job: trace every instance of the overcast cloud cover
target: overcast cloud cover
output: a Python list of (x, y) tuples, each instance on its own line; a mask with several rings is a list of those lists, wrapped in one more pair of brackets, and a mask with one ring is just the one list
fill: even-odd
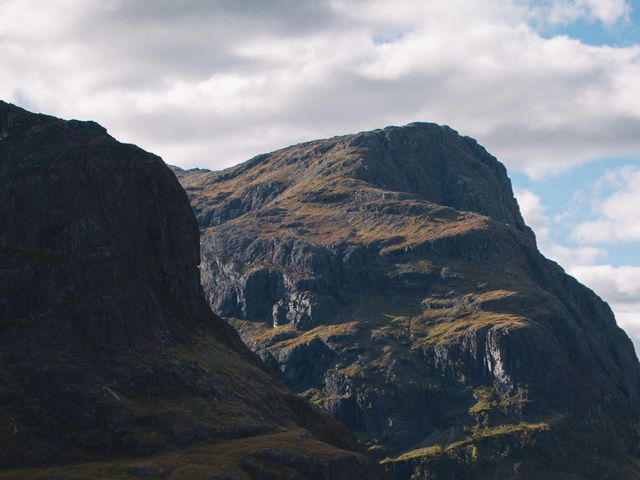
[(629, 158), (630, 166), (608, 172), (600, 181), (610, 186), (585, 207), (588, 215), (573, 226), (561, 242), (551, 235), (565, 219), (533, 191), (520, 189), (518, 195), (525, 217), (537, 232), (542, 250), (609, 300), (627, 331), (640, 338), (640, 256), (634, 265), (613, 265), (610, 254), (617, 245), (640, 240), (640, 170), (632, 165), (640, 156), (640, 44), (632, 42), (589, 45), (562, 32), (564, 28), (578, 23), (612, 32), (632, 29), (633, 4), (624, 0), (327, 0), (179, 0), (0, 0), (0, 97), (36, 111), (101, 122), (117, 139), (133, 142), (162, 156), (167, 162), (185, 167), (223, 168), (257, 154), (304, 140), (422, 120), (446, 124), (476, 138), (513, 171), (520, 170), (534, 180), (572, 171), (585, 163), (613, 157)]
[(33, 108), (68, 117), (91, 118), (100, 121), (117, 137), (139, 143), (177, 165), (219, 167), (235, 164), (255, 154), (306, 139), (427, 119), (447, 124), (478, 139), (509, 166), (537, 176), (605, 155), (640, 154), (640, 47), (589, 46), (563, 35), (545, 39), (540, 33), (554, 25), (582, 19), (611, 26), (627, 21), (631, 6), (623, 0), (564, 0), (527, 2), (519, 0), (331, 0), (179, 0), (0, 0), (0, 91), (3, 97)]

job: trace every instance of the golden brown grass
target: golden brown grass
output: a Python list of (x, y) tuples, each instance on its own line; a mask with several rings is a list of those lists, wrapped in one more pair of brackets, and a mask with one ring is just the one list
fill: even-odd
[(447, 445), (436, 444), (407, 451), (394, 458), (386, 458), (381, 463), (386, 463), (406, 460), (419, 457), (427, 457), (437, 455), (441, 453), (471, 446), (478, 440), (483, 439), (508, 435), (528, 435), (532, 433), (547, 431), (551, 428), (550, 423), (545, 421), (532, 422), (523, 421), (516, 423), (506, 423), (490, 427), (480, 427), (472, 429), (465, 438), (451, 443)]
[(260, 455), (261, 451), (272, 450), (285, 457), (336, 458), (354, 454), (318, 441), (301, 430), (296, 430), (258, 436), (211, 445), (202, 445), (175, 451), (171, 451), (149, 457), (116, 460), (112, 461), (84, 463), (47, 468), (15, 469), (0, 471), (0, 480), (70, 480), (74, 479), (93, 480), (138, 480), (142, 478), (161, 478), (171, 480), (209, 480), (217, 475), (240, 480), (248, 480), (252, 478), (241, 465), (247, 460), (260, 463), (263, 468), (284, 475), (295, 472), (285, 465), (272, 463)]

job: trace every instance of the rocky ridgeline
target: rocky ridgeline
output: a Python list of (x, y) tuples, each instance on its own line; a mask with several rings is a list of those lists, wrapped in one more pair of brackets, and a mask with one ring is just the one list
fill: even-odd
[(199, 282), (199, 232), (185, 193), (162, 160), (136, 147), (118, 143), (96, 123), (61, 120), (28, 112), (0, 101), (0, 479), (187, 478), (201, 479), (383, 478), (378, 466), (362, 453), (349, 431), (326, 415), (317, 412), (283, 386), (242, 343), (233, 329), (210, 311)]
[(201, 229), (202, 283), (210, 305), (239, 331), (244, 341), (297, 392), (332, 414), (355, 432), (398, 478), (451, 479), (482, 478), (636, 478), (640, 473), (636, 461), (640, 368), (631, 343), (604, 302), (537, 251), (534, 235), (522, 219), (504, 167), (477, 143), (447, 127), (420, 123), (301, 144), (258, 157), (222, 172), (173, 169), (187, 191)]

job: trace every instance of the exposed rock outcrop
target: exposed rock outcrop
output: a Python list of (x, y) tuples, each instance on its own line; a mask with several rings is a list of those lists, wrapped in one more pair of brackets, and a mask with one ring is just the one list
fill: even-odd
[(337, 417), (361, 437), (399, 478), (490, 478), (511, 471), (498, 478), (640, 478), (630, 459), (636, 454), (640, 368), (631, 343), (603, 301), (538, 252), (533, 234), (522, 219), (504, 167), (474, 141), (448, 128), (430, 124), (414, 124), (301, 144), (257, 157), (241, 165), (219, 172), (174, 170), (187, 191), (201, 228), (202, 276), (207, 297), (215, 312), (229, 319), (244, 339), (291, 387)]
[(238, 337), (234, 329), (211, 312), (199, 284), (199, 232), (184, 191), (161, 159), (136, 147), (118, 143), (96, 123), (61, 120), (28, 112), (0, 101), (0, 478), (140, 478), (275, 479), (382, 478), (378, 465), (363, 454), (347, 430), (325, 414), (317, 412), (283, 386)]

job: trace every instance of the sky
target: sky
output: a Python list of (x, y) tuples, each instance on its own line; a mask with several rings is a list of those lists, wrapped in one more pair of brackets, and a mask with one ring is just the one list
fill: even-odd
[(541, 250), (610, 303), (619, 322), (640, 348), (640, 0), (25, 0), (0, 0), (0, 98), (29, 109), (67, 118), (92, 119), (104, 125), (118, 140), (135, 143), (178, 166), (221, 169), (262, 153), (302, 141), (418, 121), (442, 123), (476, 139), (507, 166), (526, 222), (535, 230)]

